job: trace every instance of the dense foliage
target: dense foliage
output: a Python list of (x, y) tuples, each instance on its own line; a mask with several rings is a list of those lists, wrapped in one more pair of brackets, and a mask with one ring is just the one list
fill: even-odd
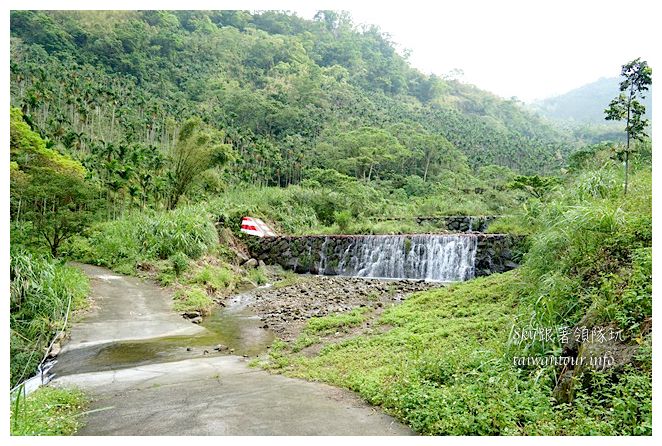
[(10, 342), (10, 384), (13, 386), (28, 378), (33, 374), (44, 355), (45, 350), (58, 331), (64, 328), (63, 323), (69, 311), (84, 307), (89, 286), (86, 276), (77, 269), (57, 263), (47, 258), (32, 254), (20, 249), (13, 249), (11, 253), (10, 274), (10, 327), (11, 331)]
[[(347, 15), (324, 10), (311, 21), (289, 14), (270, 11), (251, 14), (240, 11), (53, 12), (16, 11), (11, 14), (11, 100), (24, 114), (26, 121), (52, 146), (80, 161), (89, 170), (89, 180), (103, 188), (111, 216), (133, 206), (174, 206), (173, 200), (183, 194), (195, 201), (206, 194), (218, 194), (227, 183), (248, 182), (258, 185), (283, 186), (302, 183), (311, 168), (332, 169), (388, 190), (413, 183), (419, 190), (438, 182), (451, 189), (475, 190), (477, 168), (494, 164), (525, 173), (554, 173), (573, 146), (559, 133), (512, 101), (500, 99), (474, 87), (433, 76), (425, 76), (410, 67), (384, 34), (374, 27), (355, 27)], [(185, 188), (179, 183), (183, 172), (176, 162), (188, 118), (201, 119), (207, 134), (224, 148)], [(213, 168), (216, 161), (234, 160), (224, 168)]]

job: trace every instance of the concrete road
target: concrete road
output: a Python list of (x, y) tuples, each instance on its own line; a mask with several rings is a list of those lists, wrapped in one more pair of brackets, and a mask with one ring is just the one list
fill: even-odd
[(68, 350), (124, 340), (136, 340), (178, 335), (193, 335), (205, 330), (185, 320), (172, 310), (172, 297), (166, 290), (137, 278), (120, 275), (104, 268), (90, 265), (74, 264), (87, 274), (91, 282), (91, 308), (81, 321), (73, 325), (70, 334), (70, 338), (63, 348), (62, 353)]
[[(89, 356), (75, 353), (90, 350), (90, 346), (104, 345), (121, 340), (138, 339), (174, 335), (194, 335), (203, 329), (184, 320), (170, 309), (171, 297), (158, 286), (133, 278), (123, 277), (103, 268), (84, 266), (84, 271), (91, 277), (96, 309), (72, 327), (71, 340), (63, 349), (55, 368), (56, 376), (50, 385), (61, 386), (76, 386), (86, 391), (92, 398), (92, 409), (101, 409), (86, 415), (86, 424), (78, 435), (412, 435), (409, 429), (347, 391), (322, 384), (284, 377), (248, 367), (245, 358), (227, 355), (139, 365), (125, 368), (75, 373), (76, 367), (90, 371)], [(58, 367), (68, 373), (57, 373)]]

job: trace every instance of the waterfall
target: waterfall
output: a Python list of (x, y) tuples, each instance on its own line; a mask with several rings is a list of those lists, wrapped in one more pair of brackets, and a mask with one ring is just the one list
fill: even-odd
[[(474, 277), (474, 265), (477, 247), (477, 237), (473, 235), (424, 235), (385, 236), (381, 235), (357, 237), (347, 246), (338, 253), (338, 266), (334, 272), (339, 275), (378, 278), (392, 278), (423, 279), (433, 281), (458, 281), (467, 280)], [(326, 250), (329, 240), (325, 239), (320, 259), (318, 271), (322, 274), (329, 273)]]

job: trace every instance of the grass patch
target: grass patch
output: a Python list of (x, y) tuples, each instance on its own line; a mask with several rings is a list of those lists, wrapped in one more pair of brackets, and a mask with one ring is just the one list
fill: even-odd
[(173, 309), (179, 312), (198, 311), (202, 314), (208, 314), (214, 304), (214, 302), (204, 289), (196, 286), (193, 286), (183, 290), (180, 290), (175, 293)]
[(279, 267), (280, 269), (278, 272), (279, 279), (273, 285), (273, 289), (278, 289), (288, 287), (297, 284), (307, 279), (303, 276), (295, 273), (289, 270), (285, 270)]
[[(455, 435), (509, 433), (544, 433), (544, 429), (523, 432), (519, 422), (534, 413), (550, 409), (550, 402), (532, 385), (528, 390), (524, 385), (517, 391), (519, 377), (517, 371), (510, 368), (504, 354), (513, 311), (514, 298), (510, 288), (518, 279), (514, 273), (475, 280), (470, 283), (417, 294), (399, 306), (387, 309), (379, 321), (393, 328), (385, 333), (361, 336), (336, 344), (327, 344), (315, 358), (294, 355), (277, 358), (285, 373), (292, 376), (324, 381), (356, 391), (373, 404), (380, 405), (421, 433)], [(309, 333), (322, 333), (342, 327), (360, 324), (365, 318), (365, 309), (357, 309), (349, 313), (311, 319), (305, 331)], [(506, 405), (515, 406), (510, 410), (503, 410)]]
[(303, 349), (316, 344), (320, 342), (321, 338), (318, 336), (311, 335), (308, 333), (304, 332), (295, 341), (292, 346), (292, 352), (296, 353)]
[(367, 320), (366, 313), (370, 310), (366, 307), (361, 308), (357, 308), (345, 313), (339, 313), (322, 317), (313, 317), (308, 320), (304, 331), (310, 334), (314, 334), (325, 335), (337, 330), (358, 326)]
[(212, 293), (225, 290), (234, 287), (236, 280), (235, 274), (230, 269), (220, 266), (205, 265), (200, 269), (194, 272), (192, 277), (186, 283), (200, 285)]
[(266, 273), (263, 268), (259, 267), (258, 268), (250, 269), (247, 273), (247, 277), (249, 281), (258, 286), (266, 284), (268, 281), (268, 277)]
[(218, 236), (208, 213), (200, 206), (191, 206), (169, 211), (134, 213), (119, 219), (102, 223), (94, 228), (88, 240), (78, 238), (70, 250), (71, 256), (85, 262), (109, 267), (115, 269), (121, 265), (129, 265), (134, 275), (136, 263), (147, 260), (167, 259), (179, 253), (183, 254), (192, 259), (196, 259), (207, 252), (218, 243)]
[(82, 425), (81, 415), (87, 406), (88, 401), (84, 394), (78, 389), (63, 389), (45, 386), (36, 390), (26, 397), (20, 397), (11, 403), (10, 422), (10, 431), (13, 436), (34, 436), (73, 435)]
[[(520, 293), (525, 290), (520, 271), (511, 271), (439, 289), (418, 293), (400, 305), (386, 310), (378, 321), (391, 327), (388, 332), (368, 334), (323, 346), (318, 356), (310, 357), (279, 347), (270, 352), (270, 361), (260, 365), (290, 376), (325, 382), (355, 391), (372, 404), (378, 405), (423, 435), (523, 435), (650, 434), (650, 373), (632, 369), (623, 373), (599, 374), (578, 391), (575, 401), (568, 405), (556, 405), (551, 396), (556, 377), (554, 368), (523, 369), (513, 366), (508, 334), (519, 313)], [(349, 319), (347, 314), (315, 319), (305, 333), (321, 332), (361, 320), (361, 313)], [(297, 343), (304, 346), (309, 340), (304, 335)]]
[(80, 270), (60, 263), (54, 260), (14, 248), (11, 252), (10, 273), (11, 280), (10, 289), (10, 326), (11, 330), (10, 341), (11, 357), (10, 366), (10, 386), (16, 385), (34, 373), (44, 354), (45, 349), (56, 334), (63, 328), (68, 309), (72, 311), (82, 308), (87, 304), (86, 298), (89, 292), (89, 280)]

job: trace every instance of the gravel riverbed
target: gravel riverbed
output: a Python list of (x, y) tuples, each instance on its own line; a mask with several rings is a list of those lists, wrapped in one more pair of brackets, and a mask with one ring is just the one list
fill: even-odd
[(403, 301), (413, 293), (442, 286), (444, 284), (409, 280), (392, 280), (370, 279), (336, 276), (303, 276), (294, 284), (284, 287), (275, 287), (259, 289), (252, 292), (253, 296), (249, 305), (264, 323), (264, 327), (273, 330), (277, 336), (286, 341), (296, 339), (308, 319), (338, 313), (347, 312), (360, 307), (368, 307), (378, 312), (387, 307)]

